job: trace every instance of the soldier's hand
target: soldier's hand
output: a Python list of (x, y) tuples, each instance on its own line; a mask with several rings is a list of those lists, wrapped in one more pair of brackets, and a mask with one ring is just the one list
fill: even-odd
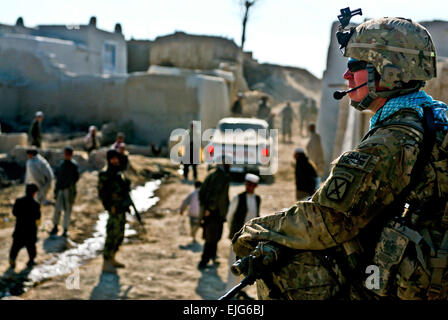
[(232, 265), (231, 270), (235, 275), (239, 275), (243, 274), (251, 277), (255, 279), (261, 278), (266, 272), (270, 272), (279, 260), (280, 256), (281, 247), (273, 242), (259, 242), (255, 249), (251, 253), (250, 255), (243, 258), (239, 260)]
[(210, 211), (209, 210), (205, 210), (204, 215), (206, 217), (210, 216)]

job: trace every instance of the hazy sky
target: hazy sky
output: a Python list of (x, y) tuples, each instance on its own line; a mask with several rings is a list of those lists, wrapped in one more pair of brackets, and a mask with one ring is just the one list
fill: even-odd
[[(14, 24), (18, 16), (23, 16), (26, 27), (41, 24), (87, 24), (91, 16), (96, 15), (98, 28), (113, 31), (115, 23), (120, 22), (126, 39), (132, 38), (153, 40), (158, 36), (170, 34), (177, 30), (193, 34), (201, 34), (222, 36), (233, 40), (240, 46), (242, 11), (238, 0), (81, 0), (74, 1), (48, 0), (0, 0), (0, 23)], [(348, 6), (352, 9), (363, 8), (363, 17), (358, 16), (352, 21), (361, 22), (367, 17), (399, 16), (413, 19), (417, 21), (432, 20), (448, 20), (448, 1), (432, 0), (418, 1), (400, 0), (349, 1), (343, 0), (259, 0), (253, 9), (248, 23), (245, 50), (252, 51), (255, 59), (259, 61), (305, 68), (320, 78), (326, 66), (326, 58), (332, 22), (336, 20), (340, 9)]]

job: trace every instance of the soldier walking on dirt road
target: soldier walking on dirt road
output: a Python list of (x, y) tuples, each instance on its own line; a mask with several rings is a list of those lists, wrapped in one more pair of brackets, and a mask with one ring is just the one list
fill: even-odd
[(104, 258), (103, 272), (114, 272), (116, 268), (124, 268), (124, 264), (120, 263), (115, 260), (115, 256), (124, 238), (125, 225), (126, 221), (126, 212), (128, 212), (131, 204), (129, 195), (130, 189), (130, 182), (120, 170), (120, 161), (119, 163), (120, 153), (113, 149), (107, 152), (107, 168), (102, 170), (99, 174), (98, 191), (99, 195), (104, 207), (108, 211), (109, 216), (106, 228), (106, 237), (103, 254)]

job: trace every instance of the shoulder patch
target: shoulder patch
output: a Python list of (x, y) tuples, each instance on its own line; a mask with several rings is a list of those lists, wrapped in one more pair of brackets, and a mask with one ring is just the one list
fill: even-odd
[(338, 165), (346, 165), (352, 167), (354, 167), (360, 169), (365, 169), (368, 162), (372, 157), (371, 155), (363, 153), (357, 152), (348, 152), (341, 156), (341, 157), (338, 162)]
[(340, 171), (335, 173), (329, 182), (328, 189), (327, 187), (326, 194), (327, 198), (334, 201), (341, 201), (345, 194), (348, 189), (348, 187), (354, 180), (355, 176), (348, 172)]

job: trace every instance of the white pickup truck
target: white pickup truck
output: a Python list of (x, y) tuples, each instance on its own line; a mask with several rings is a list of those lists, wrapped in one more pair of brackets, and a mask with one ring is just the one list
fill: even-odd
[(263, 174), (269, 167), (271, 159), (271, 147), (273, 146), (272, 139), (269, 133), (268, 123), (264, 120), (252, 118), (239, 118), (229, 117), (220, 120), (214, 133), (211, 139), (204, 149), (206, 163), (211, 163), (215, 156), (230, 155), (233, 161), (230, 171), (234, 173), (248, 173)]

